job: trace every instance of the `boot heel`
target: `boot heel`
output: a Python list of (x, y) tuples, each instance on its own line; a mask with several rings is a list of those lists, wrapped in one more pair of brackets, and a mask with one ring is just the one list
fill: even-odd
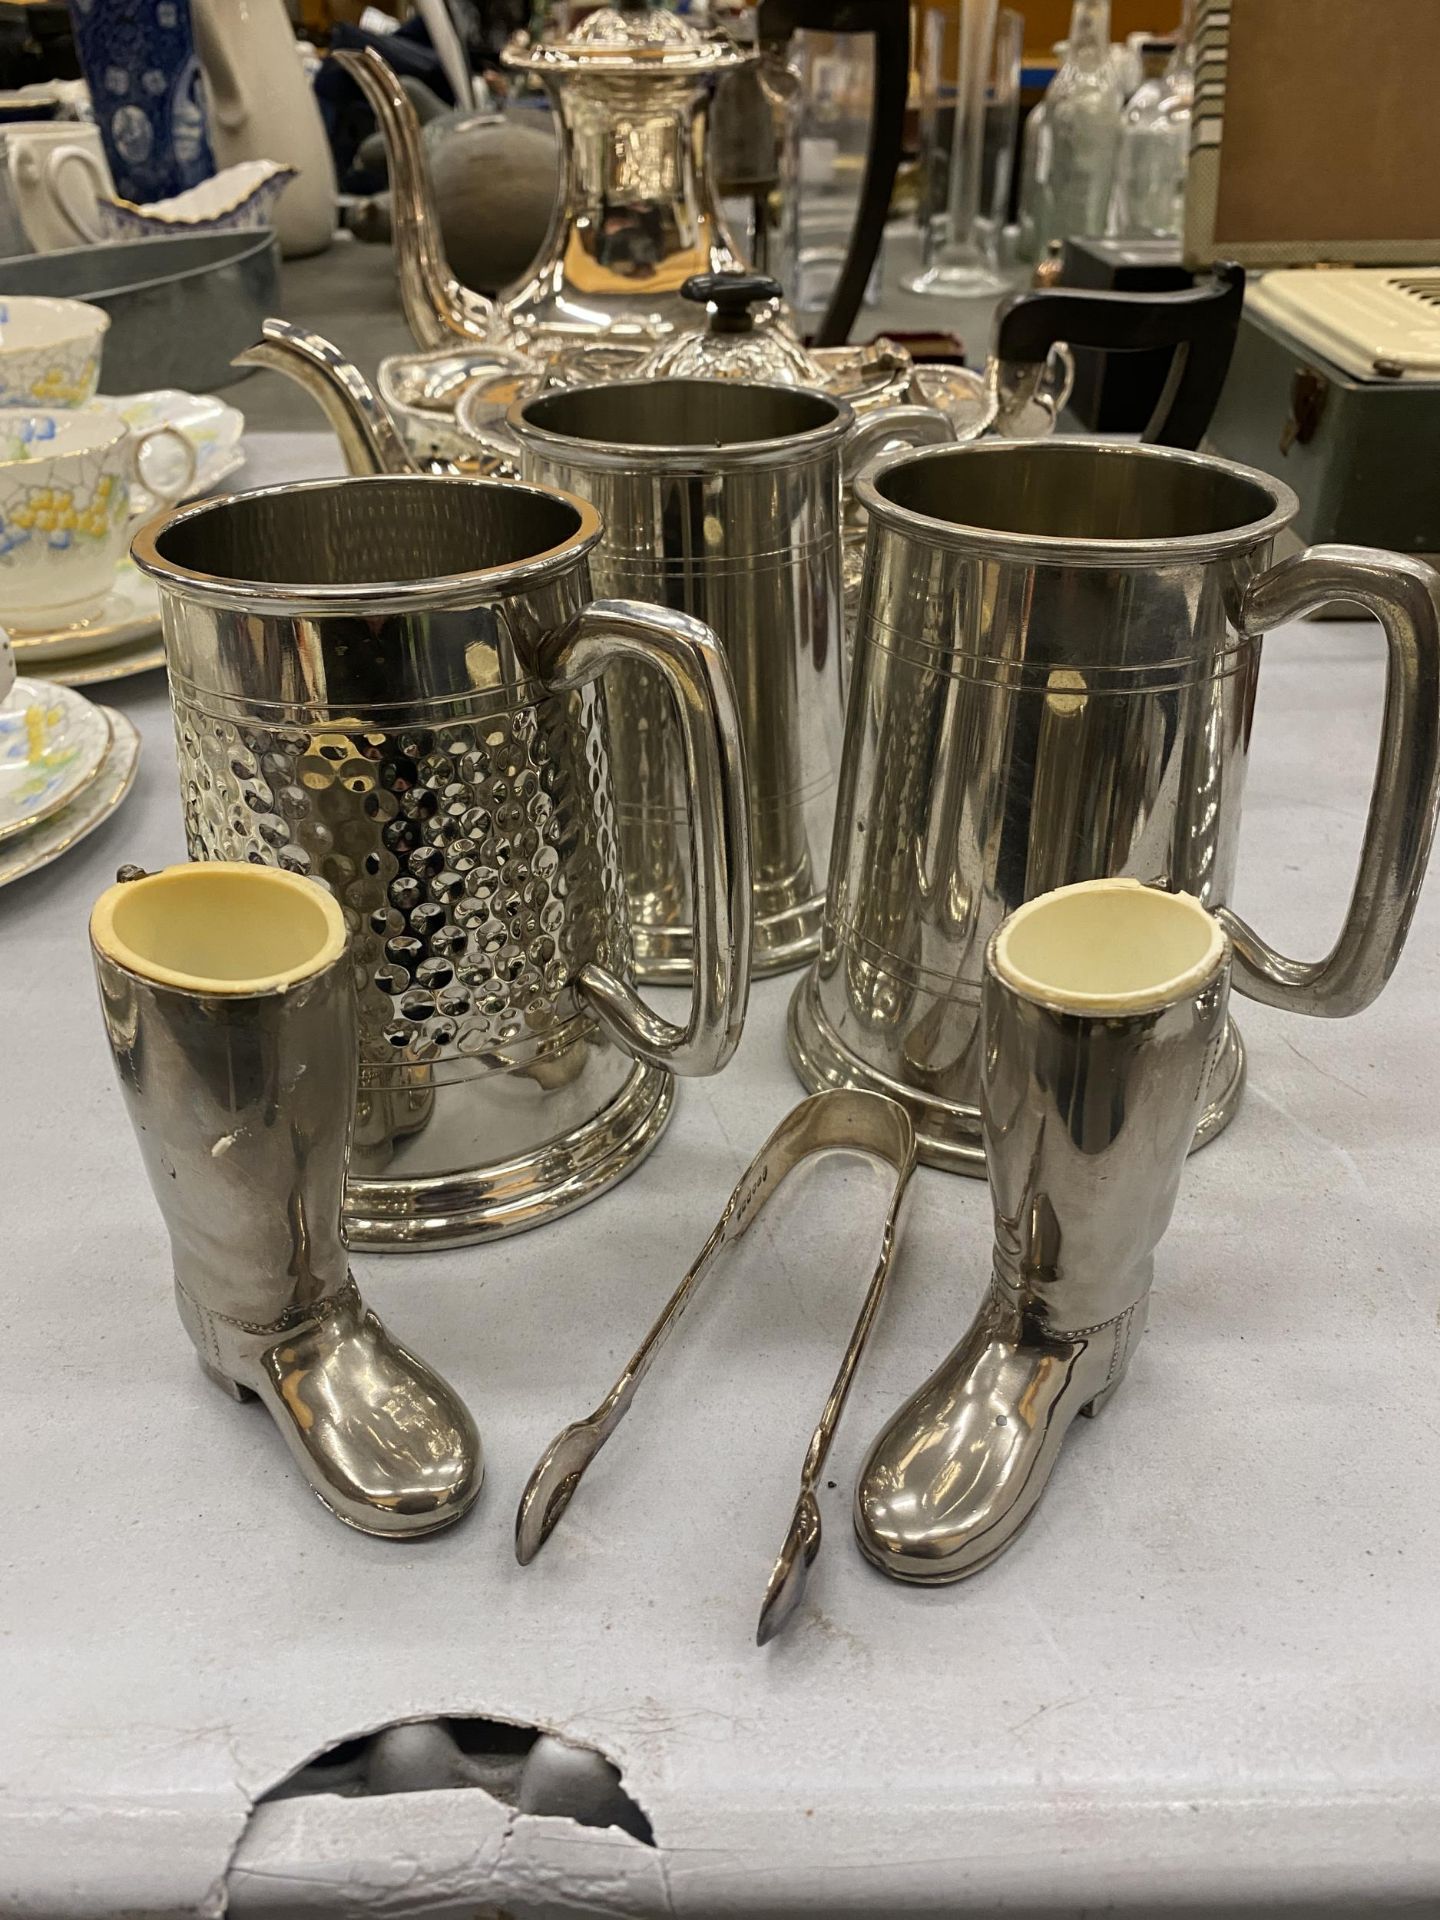
[(1123, 1371), (1091, 1400), (1079, 1410), (1084, 1417), (1095, 1418), (1106, 1408), (1123, 1382), (1124, 1376)]
[(1105, 1409), (1125, 1378), (1130, 1361), (1145, 1331), (1148, 1318), (1148, 1291), (1122, 1318), (1118, 1325), (1111, 1363), (1113, 1376), (1105, 1387), (1080, 1409), (1083, 1415), (1093, 1418)]
[(253, 1390), (234, 1380), (206, 1361), (200, 1360), (201, 1372), (237, 1402), (244, 1403), (259, 1398)]

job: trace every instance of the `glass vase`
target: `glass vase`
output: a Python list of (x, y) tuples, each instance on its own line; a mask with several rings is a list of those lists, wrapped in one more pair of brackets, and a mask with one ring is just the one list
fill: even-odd
[[(1019, 74), (1013, 27), (1002, 30), (998, 0), (959, 0), (953, 12), (937, 9), (924, 13), (921, 51), (923, 188), (921, 212), (921, 271), (905, 282), (910, 291), (959, 297), (990, 296), (1006, 285), (998, 269), (998, 227), (995, 220), (995, 169), (990, 168), (990, 192), (986, 194), (986, 156), (992, 145), (991, 121), (1008, 118), (1009, 144), (1005, 149), (1004, 193), (1008, 200), (1009, 168), (1019, 96)], [(956, 48), (953, 88), (945, 73), (947, 30), (953, 30)]]

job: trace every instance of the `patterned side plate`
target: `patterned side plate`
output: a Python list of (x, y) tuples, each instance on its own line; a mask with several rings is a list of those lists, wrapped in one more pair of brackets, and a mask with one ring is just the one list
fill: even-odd
[(140, 735), (129, 719), (118, 711), (101, 709), (111, 728), (111, 745), (91, 783), (70, 805), (33, 830), (0, 845), (0, 888), (44, 867), (92, 833), (117, 810), (133, 784), (141, 747)]
[(115, 586), (101, 611), (87, 620), (53, 630), (10, 631), (20, 674), (43, 672), (37, 663), (68, 660), (76, 656), (92, 656), (140, 641), (158, 639), (160, 616), (158, 592), (153, 582), (139, 572), (127, 557), (116, 567)]
[(0, 842), (25, 832), (66, 807), (94, 779), (111, 743), (111, 728), (105, 712), (77, 692), (47, 681), (21, 678), (0, 706)]
[(93, 686), (164, 668), (166, 664), (165, 648), (160, 640), (147, 637), (120, 647), (89, 654), (69, 656), (48, 665), (48, 676), (54, 683), (70, 687)]

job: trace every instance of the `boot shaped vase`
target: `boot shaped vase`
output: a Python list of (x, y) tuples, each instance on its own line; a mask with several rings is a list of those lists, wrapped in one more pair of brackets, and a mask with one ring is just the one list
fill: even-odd
[(855, 1522), (862, 1551), (886, 1572), (917, 1583), (954, 1581), (979, 1570), (1007, 1548), (1035, 1509), (1076, 1413), (1096, 1414), (1116, 1392), (1145, 1327), (1154, 1250), (1170, 1221), (1186, 1156), (1225, 1031), (1231, 951), (1224, 929), (1194, 899), (1123, 880), (1100, 880), (1045, 893), (1006, 920), (988, 945), (983, 990), (982, 1124), (995, 1233), (993, 1276), (984, 1301), (961, 1343), (880, 1433), (857, 1486)]
[(108, 1038), (152, 1186), (170, 1234), (179, 1312), (207, 1374), (236, 1398), (262, 1400), (316, 1494), (337, 1517), (363, 1532), (394, 1537), (428, 1533), (459, 1519), (478, 1494), (484, 1467), (471, 1414), (447, 1384), (395, 1341), (362, 1302), (349, 1270), (339, 1222), (355, 1099), (356, 1007), (343, 916), (332, 896), (312, 880), (260, 866), (214, 862), (124, 878), (100, 897), (91, 916), (91, 938)]

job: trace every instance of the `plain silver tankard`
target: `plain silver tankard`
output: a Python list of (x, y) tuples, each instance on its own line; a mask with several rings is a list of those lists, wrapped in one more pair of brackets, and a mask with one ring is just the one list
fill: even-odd
[[(953, 429), (931, 408), (899, 407), (857, 426), (848, 404), (807, 388), (700, 379), (658, 379), (554, 391), (512, 405), (505, 423), (521, 448), (525, 478), (580, 493), (598, 506), (605, 530), (592, 564), (599, 592), (664, 604), (704, 620), (721, 640), (733, 677), (749, 768), (755, 972), (765, 974), (795, 967), (818, 950), (844, 726), (841, 477), (886, 440), (953, 439)], [(646, 980), (689, 975), (695, 911), (685, 851), (689, 795), (671, 695), (655, 677), (622, 665), (607, 679), (621, 860), (628, 890), (637, 975)]]
[[(1440, 790), (1440, 575), (1416, 560), (1356, 547), (1317, 547), (1271, 566), (1272, 543), (1298, 509), (1292, 491), (1264, 474), (1200, 455), (1118, 443), (1061, 439), (902, 453), (856, 485), (870, 519), (822, 948), (791, 1001), (790, 1057), (806, 1086), (846, 1085), (884, 1090), (907, 1103), (929, 1164), (981, 1173), (979, 1017), (985, 946), (1007, 914), (1031, 897), (1073, 882), (1120, 875), (1190, 893), (1218, 914), (1234, 941), (1234, 986), (1252, 998), (1308, 1014), (1355, 1014), (1379, 993), (1400, 954), (1424, 874)], [(1312, 964), (1280, 955), (1228, 909), (1263, 631), (1338, 600), (1357, 603), (1381, 621), (1389, 646), (1383, 734), (1356, 885), (1344, 925), (1331, 954)], [(1244, 1049), (1231, 1021), (1213, 1063), (1197, 1144), (1213, 1137), (1233, 1115), (1244, 1081)]]
[[(589, 557), (602, 532), (593, 507), (552, 490), (465, 479), (373, 477), (272, 488), (188, 508), (141, 532), (134, 559), (159, 583), (190, 856), (272, 863), (326, 882), (349, 923), (360, 1008), (359, 1099), (344, 1218), (350, 1244), (377, 1248), (458, 1244), (539, 1224), (587, 1200), (634, 1167), (658, 1138), (672, 1108), (673, 1075), (717, 1072), (737, 1045), (749, 986), (750, 885), (744, 763), (729, 675), (715, 638), (700, 622), (650, 606), (590, 600)], [(621, 661), (649, 671), (673, 693), (690, 793), (690, 882), (697, 902), (695, 982), (687, 1027), (668, 1024), (635, 995), (610, 781), (611, 744), (601, 677)]]

